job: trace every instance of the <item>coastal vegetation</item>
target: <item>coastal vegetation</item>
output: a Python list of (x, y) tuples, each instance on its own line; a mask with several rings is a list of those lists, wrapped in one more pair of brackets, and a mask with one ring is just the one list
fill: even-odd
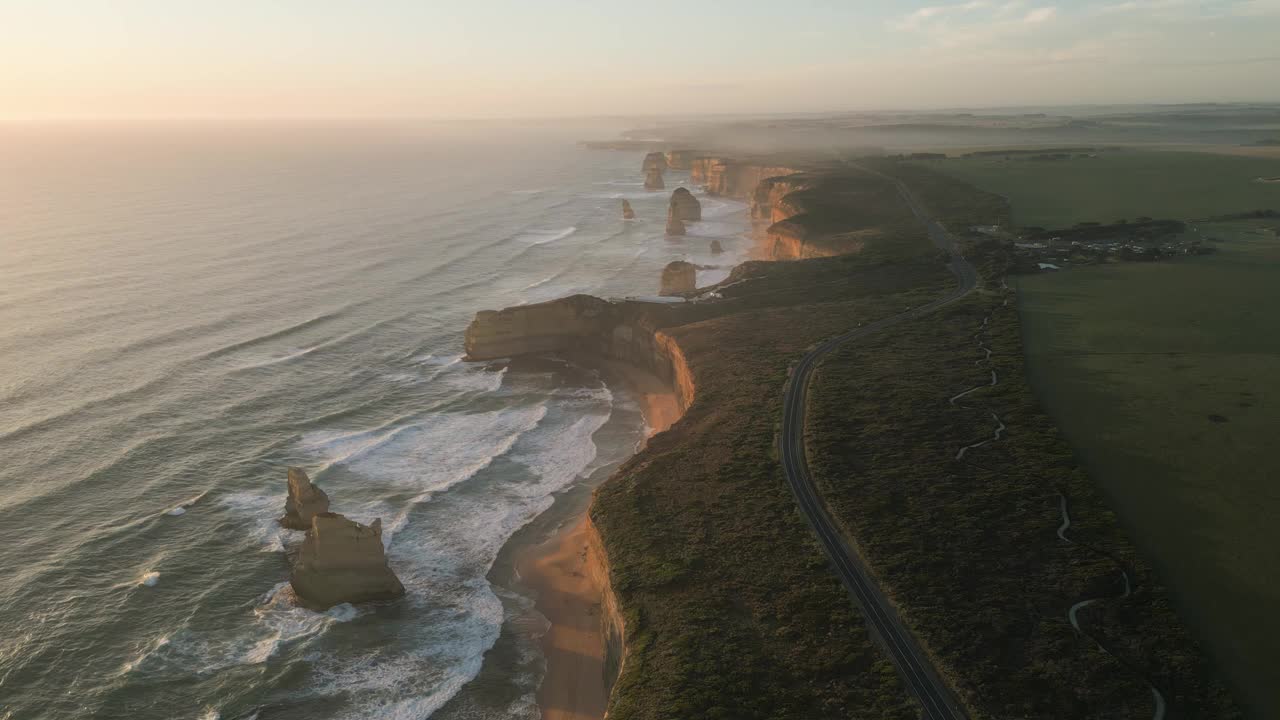
[[(1185, 717), (1228, 718), (1236, 714), (1205, 659), (1172, 610), (1167, 592), (1129, 543), (1094, 482), (1072, 462), (1072, 451), (1037, 405), (1023, 375), (1018, 313), (1002, 292), (991, 288), (961, 303), (844, 349), (822, 366), (811, 390), (810, 459), (826, 500), (903, 615), (976, 717), (1142, 717), (1151, 715), (1153, 683)], [(1131, 597), (1082, 609), (1080, 616), (1088, 635), (1077, 633), (1068, 621), (1069, 608), (1081, 600), (1122, 594), (1122, 567), (1134, 582)], [(1063, 496), (1069, 504), (1075, 545), (1059, 538)], [(957, 456), (959, 449), (990, 439), (999, 423), (1006, 426), (1001, 438)], [(955, 405), (948, 400), (973, 387), (982, 388)], [(975, 335), (994, 353), (987, 363)], [(993, 370), (1000, 382), (990, 387)]]
[[(863, 715), (880, 718), (911, 718), (917, 714), (892, 665), (870, 639), (859, 612), (831, 570), (787, 489), (773, 446), (788, 365), (810, 344), (855, 325), (891, 315), (944, 291), (952, 279), (933, 254), (921, 228), (902, 234), (880, 234), (870, 254), (783, 263), (747, 262), (724, 284), (725, 301), (714, 317), (662, 328), (678, 342), (696, 378), (696, 399), (673, 429), (658, 435), (598, 491), (590, 513), (608, 551), (613, 591), (619, 600), (627, 631), (626, 666), (610, 698), (610, 718), (803, 718)], [(900, 200), (886, 195), (901, 220), (908, 212)], [(911, 254), (914, 262), (883, 258)]]
[[(609, 700), (610, 718), (719, 717), (723, 718), (912, 717), (918, 713), (894, 667), (869, 636), (861, 614), (833, 573), (789, 491), (776, 451), (782, 395), (792, 363), (821, 340), (936, 299), (955, 287), (942, 254), (893, 187), (896, 178), (960, 237), (986, 280), (973, 297), (893, 327), (831, 356), (813, 380), (808, 441), (814, 476), (833, 512), (910, 628), (973, 718), (1048, 715), (1130, 717), (1148, 714), (1156, 697), (1183, 717), (1230, 718), (1239, 714), (1194, 639), (1187, 634), (1156, 574), (1135, 549), (1095, 481), (1082, 470), (1025, 383), (1017, 309), (1001, 280), (1013, 262), (1013, 248), (969, 228), (1009, 224), (1009, 206), (1002, 197), (910, 161), (858, 157), (806, 169), (770, 186), (768, 217), (798, 218), (817, 236), (860, 235), (856, 253), (790, 262), (747, 262), (698, 302), (652, 305), (575, 298), (479, 316), (468, 333), (468, 350), (482, 357), (513, 343), (569, 342), (575, 348), (636, 353), (637, 363), (670, 362), (685, 413), (597, 489), (590, 513), (609, 567), (607, 603), (624, 628), (625, 654)], [(984, 384), (994, 368), (1003, 380), (957, 405), (949, 399)], [(720, 163), (744, 178), (751, 169)], [(1008, 426), (990, 443), (996, 423)]]
[[(1260, 613), (1280, 602), (1280, 587), (1273, 582), (1278, 537), (1268, 519), (1280, 511), (1264, 480), (1276, 474), (1275, 459), (1266, 449), (1274, 428), (1265, 406), (1277, 375), (1275, 315), (1264, 311), (1280, 273), (1276, 186), (1257, 181), (1280, 169), (1280, 159), (1175, 152), (1116, 152), (1048, 167), (967, 158), (927, 166), (1008, 195), (1017, 223), (1060, 222), (1065, 229), (1052, 231), (1004, 224), (1025, 241), (1041, 240), (1045, 250), (1018, 250), (1019, 254), (1045, 253), (1093, 265), (1047, 276), (1019, 277), (1023, 330), (1032, 385), (1145, 556), (1174, 591), (1171, 597), (1247, 705), (1264, 717), (1280, 711), (1269, 651), (1280, 641)], [(1174, 263), (1095, 263), (1100, 259), (1148, 259), (1127, 246), (1140, 240), (1193, 258)], [(1124, 248), (1109, 252), (1102, 238), (1124, 238)]]

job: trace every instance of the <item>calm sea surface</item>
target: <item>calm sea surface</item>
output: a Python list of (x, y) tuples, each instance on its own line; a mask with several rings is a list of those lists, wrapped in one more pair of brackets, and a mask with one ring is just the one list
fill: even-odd
[[(490, 125), (330, 129), (0, 128), (0, 718), (460, 718), (537, 717), (533, 696), (544, 667), (535, 642), (545, 623), (493, 564), (512, 535), (591, 474), (625, 459), (644, 433), (636, 405), (592, 371), (559, 362), (463, 364), (462, 332), (476, 310), (545, 300), (576, 292), (623, 295), (654, 293), (662, 266), (677, 258), (724, 267), (704, 272), (703, 282), (716, 280), (748, 249), (744, 206), (702, 196), (706, 217), (682, 240), (663, 238), (667, 194), (642, 190), (639, 153), (588, 151), (574, 144), (581, 137), (609, 137), (619, 128)], [(303, 535), (280, 529), (287, 465), (302, 465), (330, 495), (334, 510), (366, 522), (380, 516), (391, 562), (409, 591), (404, 601), (377, 607), (340, 606), (322, 614), (295, 607), (287, 597), (288, 551)], [(630, 199), (640, 219), (621, 221), (620, 198)], [(725, 243), (726, 255), (710, 256), (710, 239)], [(668, 189), (688, 178), (669, 171)]]

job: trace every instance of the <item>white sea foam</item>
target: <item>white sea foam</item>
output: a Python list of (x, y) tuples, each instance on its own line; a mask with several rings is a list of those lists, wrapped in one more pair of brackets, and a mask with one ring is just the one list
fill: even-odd
[(146, 660), (158, 651), (169, 644), (169, 635), (165, 634), (158, 637), (150, 642), (136, 655), (121, 666), (120, 674), (127, 674), (133, 672), (142, 666)]
[(437, 413), (413, 423), (370, 431), (319, 431), (305, 434), (300, 441), (302, 449), (319, 460), (327, 467), (341, 465), (381, 484), (413, 488), (425, 492), (438, 492), (470, 477), (508, 450), (519, 436), (535, 427), (548, 412), (545, 403), (521, 408), (475, 413)]

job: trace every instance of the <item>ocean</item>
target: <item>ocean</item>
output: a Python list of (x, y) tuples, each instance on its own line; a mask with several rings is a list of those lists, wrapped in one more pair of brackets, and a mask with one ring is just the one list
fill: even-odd
[[(749, 249), (746, 206), (697, 192), (707, 218), (679, 240), (664, 237), (666, 199), (688, 174), (669, 170), (666, 193), (643, 191), (640, 153), (586, 150), (576, 140), (613, 136), (621, 127), (561, 124), (471, 123), (418, 126), (0, 128), (0, 626), (0, 720), (48, 718), (537, 718), (534, 696), (544, 668), (537, 641), (546, 626), (507, 566), (511, 539), (565, 495), (579, 493), (631, 454), (646, 432), (636, 402), (593, 370), (550, 358), (517, 362), (462, 363), (462, 333), (475, 312), (576, 294), (653, 295), (663, 265), (679, 258), (705, 265), (700, 282), (719, 280)], [(330, 496), (333, 509), (365, 523), (381, 517), (390, 561), (409, 592), (401, 602), (316, 612), (294, 606), (287, 593), (288, 551), (303, 535), (280, 528), (288, 465), (301, 465)], [(622, 198), (630, 199), (639, 219), (621, 220)], [(711, 256), (710, 239), (720, 239), (727, 252)]]

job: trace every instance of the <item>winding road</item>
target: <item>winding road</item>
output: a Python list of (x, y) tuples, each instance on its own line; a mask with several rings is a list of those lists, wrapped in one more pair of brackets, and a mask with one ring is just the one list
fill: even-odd
[(923, 717), (929, 720), (958, 720), (966, 717), (918, 644), (845, 539), (819, 497), (807, 463), (804, 440), (807, 393), (814, 371), (824, 356), (851, 341), (862, 338), (904, 321), (919, 317), (962, 299), (977, 286), (978, 272), (959, 252), (953, 237), (929, 215), (902, 181), (868, 170), (892, 182), (917, 219), (924, 224), (933, 243), (950, 254), (949, 268), (959, 281), (957, 288), (941, 298), (899, 314), (873, 322), (827, 340), (806, 353), (793, 368), (785, 390), (780, 445), (781, 458), (786, 477), (799, 506), (845, 585), (862, 608), (867, 621), (884, 646), (923, 709)]

